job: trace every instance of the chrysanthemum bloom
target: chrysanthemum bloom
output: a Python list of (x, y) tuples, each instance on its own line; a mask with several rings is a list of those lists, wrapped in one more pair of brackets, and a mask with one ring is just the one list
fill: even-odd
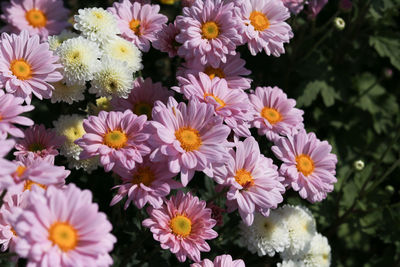
[(44, 158), (50, 156), (53, 158), (59, 154), (58, 150), (61, 146), (65, 140), (65, 137), (57, 135), (55, 131), (50, 129), (46, 129), (43, 125), (35, 125), (29, 128), (24, 131), (25, 137), (17, 141), (15, 147), (18, 151), (14, 152), (14, 155), (20, 160), (28, 156), (28, 155), (32, 155), (35, 157), (40, 157)]
[(24, 101), (22, 98), (13, 96), (13, 95), (6, 93), (6, 94), (0, 89), (0, 135), (5, 137), (9, 134), (18, 137), (24, 137), (24, 132), (13, 124), (17, 124), (25, 126), (30, 126), (34, 124), (32, 120), (26, 117), (19, 116), (21, 113), (28, 112), (34, 109), (34, 106), (30, 105), (21, 106)]
[(181, 0), (181, 3), (183, 7), (191, 7), (194, 3), (196, 0)]
[(267, 255), (267, 254), (271, 257), (275, 256), (275, 252), (279, 253), (281, 252), (290, 245), (289, 232), (286, 222), (283, 220), (283, 216), (278, 212), (276, 210), (272, 210), (267, 218), (258, 213), (255, 214), (254, 219), (254, 223), (250, 226), (248, 226), (243, 223), (242, 222), (240, 226), (241, 232), (241, 244), (245, 245), (252, 253), (257, 253), (257, 255), (261, 257)]
[(296, 134), (276, 141), (275, 145), (271, 148), (277, 158), (283, 161), (280, 170), (281, 174), (285, 176), (285, 185), (289, 186), (299, 193), (302, 198), (306, 199), (312, 203), (325, 199), (328, 192), (332, 191), (337, 180), (335, 177), (337, 158), (335, 154), (330, 153), (332, 148), (327, 141), (320, 141), (314, 133), (306, 133), (305, 130), (301, 130)]
[(212, 219), (216, 220), (216, 226), (222, 226), (223, 224), (223, 214), (224, 214), (226, 210), (215, 204), (214, 203), (213, 201), (207, 203), (206, 207), (211, 209), (212, 211), (212, 216), (211, 214)]
[(215, 177), (218, 183), (223, 183), (230, 188), (227, 194), (227, 201), (228, 213), (238, 209), (242, 219), (248, 226), (252, 224), (254, 219), (254, 212), (259, 212), (264, 216), (268, 216), (270, 209), (275, 209), (283, 200), (282, 194), (286, 191), (281, 181), (285, 178), (279, 176), (276, 166), (272, 164), (272, 160), (263, 156), (260, 152), (258, 144), (253, 137), (247, 137), (244, 142), (238, 142), (236, 151), (230, 150), (230, 157), (226, 164), (227, 174), (225, 177)]
[(119, 29), (117, 25), (117, 21), (113, 14), (101, 8), (93, 7), (95, 8), (86, 8), (78, 10), (78, 15), (74, 15), (74, 28), (79, 31), (81, 31), (83, 36), (92, 41), (99, 42), (97, 43), (102, 44), (115, 37), (120, 33)]
[(209, 64), (214, 68), (218, 68), (220, 61), (227, 63), (227, 55), (236, 55), (235, 47), (242, 42), (241, 36), (238, 34), (237, 29), (239, 21), (233, 14), (236, 8), (233, 3), (225, 3), (221, 0), (206, 0), (202, 1), (197, 1), (189, 8), (187, 7), (183, 8), (183, 16), (176, 17), (176, 25), (182, 31), (176, 37), (177, 41), (182, 44), (178, 50), (178, 55), (188, 60), (194, 57), (198, 58), (203, 65)]
[(82, 160), (78, 160), (74, 158), (69, 158), (68, 161), (68, 168), (73, 169), (82, 169), (89, 174), (90, 174), (100, 166), (100, 164), (99, 157), (95, 157), (91, 158)]
[(232, 259), (231, 255), (224, 254), (219, 256), (215, 257), (214, 261), (208, 260), (210, 259), (205, 259), (201, 262), (199, 263), (195, 263), (191, 264), (191, 267), (245, 267), (245, 265), (244, 261), (240, 259), (236, 260)]
[(301, 206), (284, 205), (283, 207), (276, 211), (281, 214), (282, 221), (286, 224), (289, 231), (289, 237), (290, 243), (288, 247), (281, 253), (281, 256), (285, 258), (294, 258), (299, 257), (305, 254), (310, 247), (310, 243), (312, 239), (316, 233), (316, 224), (311, 212), (305, 207)]
[(308, 3), (308, 12), (311, 18), (315, 18), (326, 4), (328, 3), (328, 0), (309, 0)]
[(104, 55), (110, 58), (125, 62), (132, 72), (135, 72), (143, 69), (142, 60), (142, 54), (140, 50), (132, 43), (120, 37), (115, 37), (107, 42), (102, 46)]
[(58, 135), (66, 137), (65, 141), (61, 147), (60, 154), (67, 157), (71, 157), (79, 161), (79, 155), (83, 149), (74, 143), (74, 141), (82, 137), (86, 133), (83, 127), (83, 123), (84, 117), (76, 114), (72, 115), (62, 115), (57, 119), (59, 120), (52, 122)]
[(169, 194), (171, 189), (177, 189), (183, 186), (179, 183), (172, 179), (176, 175), (168, 171), (168, 165), (166, 162), (162, 163), (157, 163), (151, 162), (146, 156), (142, 163), (136, 164), (136, 167), (131, 171), (120, 174), (122, 179), (122, 184), (113, 188), (118, 188), (117, 195), (112, 200), (110, 205), (114, 205), (120, 201), (126, 196), (128, 198), (123, 208), (127, 209), (132, 201), (140, 210), (148, 203), (155, 208), (160, 208), (163, 203), (163, 198)]
[(208, 75), (212, 79), (217, 78), (225, 79), (228, 85), (229, 89), (241, 89), (245, 90), (250, 88), (251, 79), (242, 77), (250, 74), (252, 72), (244, 67), (245, 61), (240, 58), (240, 54), (238, 52), (235, 56), (228, 55), (226, 62), (227, 63), (219, 62), (217, 67), (215, 69), (209, 65), (205, 65), (201, 64), (198, 60), (194, 59), (189, 60), (181, 65), (184, 67), (178, 68), (177, 76), (181, 76), (185, 77), (189, 74), (197, 75), (202, 72)]
[(69, 184), (62, 190), (50, 186), (44, 193), (40, 193), (33, 191), (27, 196), (27, 206), (22, 209), (14, 209), (18, 216), (10, 223), (19, 237), (19, 239), (15, 247), (16, 253), (23, 258), (27, 258), (29, 266), (41, 266), (46, 267), (63, 266), (110, 266), (113, 262), (112, 258), (108, 255), (117, 239), (111, 234), (112, 226), (108, 221), (105, 214), (98, 211), (98, 205), (92, 202), (92, 195), (90, 191), (86, 190), (81, 190), (73, 184)]
[(160, 6), (158, 5), (141, 4), (137, 2), (132, 3), (128, 0), (123, 0), (121, 3), (115, 2), (112, 7), (108, 8), (109, 11), (114, 14), (118, 21), (118, 26), (121, 32), (122, 37), (132, 42), (141, 50), (145, 52), (149, 51), (150, 47), (150, 42), (155, 41), (157, 32), (161, 30), (163, 24), (164, 24), (169, 20), (166, 16), (159, 14)]
[(57, 35), (64, 29), (69, 26), (68, 19), (69, 10), (63, 7), (63, 1), (59, 0), (38, 0), (34, 1), (24, 0), (11, 0), (10, 3), (2, 3), (2, 12), (1, 19), (7, 22), (20, 31), (27, 30), (30, 35), (38, 34), (42, 40), (46, 40), (49, 35)]
[(186, 98), (191, 100), (195, 98), (201, 102), (205, 102), (214, 106), (215, 114), (223, 118), (226, 124), (239, 136), (247, 137), (251, 135), (247, 122), (251, 121), (253, 117), (253, 112), (247, 94), (242, 90), (232, 90), (228, 88), (226, 80), (217, 78), (212, 79), (204, 73), (199, 73), (197, 78), (189, 73), (188, 79), (177, 77), (181, 87), (176, 87), (172, 88), (184, 94)]
[(78, 34), (69, 30), (64, 30), (58, 35), (53, 35), (48, 37), (49, 49), (52, 51), (56, 51), (57, 48), (66, 40), (80, 36)]
[(48, 43), (40, 43), (38, 34), (30, 37), (27, 31), (23, 31), (19, 35), (2, 33), (0, 42), (2, 46), (0, 53), (0, 81), (4, 86), (6, 91), (24, 99), (26, 103), (31, 104), (32, 93), (40, 99), (45, 98), (50, 98), (54, 87), (49, 83), (58, 81), (62, 79), (62, 74), (55, 69), (62, 67), (56, 63), (59, 59), (49, 49)]
[(286, 7), (287, 7), (292, 14), (296, 14), (300, 13), (303, 9), (306, 2), (305, 0), (282, 0), (285, 6)]
[(133, 83), (133, 86), (127, 99), (121, 98), (114, 98), (110, 101), (115, 111), (124, 111), (128, 109), (132, 110), (134, 114), (141, 115), (147, 115), (147, 119), (151, 119), (152, 109), (156, 101), (161, 101), (166, 104), (168, 97), (173, 96), (173, 92), (162, 86), (160, 82), (153, 83), (152, 78), (146, 78), (144, 81), (142, 77), (138, 77)]
[(294, 99), (288, 99), (286, 94), (278, 87), (257, 87), (254, 94), (249, 94), (250, 101), (255, 110), (254, 119), (252, 123), (254, 127), (258, 128), (258, 133), (261, 135), (265, 135), (269, 140), (274, 141), (282, 135), (285, 136), (295, 134), (300, 130), (304, 128), (303, 121), (303, 116), (304, 112), (302, 110), (295, 108), (296, 102)]
[(15, 170), (16, 165), (12, 162), (11, 162), (4, 158), (13, 148), (15, 144), (15, 140), (14, 139), (2, 140), (0, 138), (0, 190), (3, 190), (8, 188), (13, 185), (14, 185), (14, 182), (12, 178), (11, 179), (13, 172), (14, 174)]
[(164, 204), (158, 209), (152, 207), (148, 207), (147, 211), (150, 217), (142, 222), (143, 226), (149, 228), (153, 234), (153, 238), (161, 243), (162, 249), (168, 249), (175, 254), (180, 262), (184, 262), (187, 257), (196, 262), (201, 261), (200, 252), (209, 252), (210, 248), (206, 241), (207, 240), (216, 238), (219, 235), (212, 229), (217, 222), (211, 218), (211, 210), (206, 207), (206, 202), (201, 200), (197, 197), (193, 196), (189, 193), (185, 194), (179, 191), (176, 196), (171, 196), (170, 200), (166, 200)]
[(101, 163), (107, 172), (115, 166), (131, 170), (135, 168), (136, 163), (143, 163), (142, 157), (150, 153), (150, 149), (145, 142), (151, 136), (143, 130), (145, 130), (146, 116), (138, 116), (134, 114), (128, 109), (124, 112), (108, 112), (102, 111), (96, 116), (91, 116), (82, 123), (86, 133), (83, 137), (75, 141), (83, 150), (80, 155), (80, 159), (87, 159), (99, 155)]
[(161, 30), (157, 33), (156, 40), (153, 41), (153, 47), (163, 52), (166, 52), (171, 58), (177, 55), (177, 51), (178, 49), (181, 44), (177, 43), (175, 39), (176, 35), (179, 34), (180, 30), (176, 27), (176, 23), (174, 22), (175, 23), (170, 23), (167, 25), (163, 24), (163, 26)]
[(83, 94), (86, 89), (86, 85), (84, 84), (74, 84), (69, 86), (63, 81), (58, 81), (60, 82), (52, 83), (53, 87), (54, 85), (54, 90), (51, 97), (51, 101), (52, 103), (63, 102), (70, 104), (84, 100), (84, 94)]
[(251, 54), (254, 55), (264, 50), (267, 55), (273, 55), (277, 57), (285, 52), (283, 44), (288, 42), (294, 36), (290, 26), (287, 23), (283, 22), (291, 16), (288, 10), (284, 5), (282, 1), (270, 0), (246, 0), (244, 1), (237, 1), (240, 5), (240, 10), (238, 14), (242, 21), (239, 31), (243, 37), (244, 42), (247, 42)]
[(177, 173), (181, 172), (181, 180), (183, 185), (186, 186), (193, 176), (195, 171), (204, 171), (208, 176), (213, 177), (211, 164), (223, 163), (227, 156), (227, 149), (228, 145), (227, 138), (230, 132), (229, 127), (222, 124), (222, 118), (214, 116), (214, 110), (213, 106), (205, 103), (201, 103), (195, 100), (189, 102), (188, 106), (182, 102), (178, 104), (171, 96), (167, 107), (158, 101), (154, 108), (152, 115), (153, 119), (150, 123), (154, 131), (154, 135), (149, 140), (154, 149), (150, 157), (152, 161), (168, 161), (169, 169), (172, 173)]
[(101, 64), (99, 60), (101, 53), (100, 49), (97, 43), (91, 41), (80, 36), (79, 37), (73, 38), (66, 40), (57, 48), (56, 53), (60, 58), (60, 60), (63, 66), (64, 76), (67, 85), (80, 84), (85, 84), (86, 81), (92, 80), (94, 74), (98, 69)]
[[(90, 102), (87, 106), (87, 113), (90, 115), (98, 115), (100, 111), (108, 111), (106, 112), (112, 111), (114, 110), (111, 104), (111, 100), (110, 97), (100, 97), (95, 100), (95, 104)], [(126, 109), (122, 110), (125, 111), (125, 110)]]

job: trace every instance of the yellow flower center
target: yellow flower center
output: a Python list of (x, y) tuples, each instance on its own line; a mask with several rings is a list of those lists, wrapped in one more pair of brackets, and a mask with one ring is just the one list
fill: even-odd
[(30, 188), (34, 185), (36, 185), (46, 190), (47, 188), (48, 187), (42, 184), (37, 183), (30, 180), (26, 180), (24, 184), (24, 188), (23, 191), (30, 190), (32, 189)]
[(46, 15), (40, 10), (38, 9), (32, 9), (28, 11), (27, 11), (25, 15), (26, 19), (31, 26), (37, 28), (43, 27), (46, 25), (47, 21)]
[(257, 11), (253, 11), (250, 15), (250, 21), (253, 26), (255, 30), (260, 31), (264, 31), (264, 30), (269, 28), (270, 24), (269, 20), (268, 19), (265, 14), (262, 13)]
[(237, 183), (241, 185), (245, 189), (250, 187), (254, 185), (254, 180), (250, 172), (245, 169), (240, 169), (236, 171), (236, 175), (234, 177)]
[(180, 143), (182, 148), (187, 151), (191, 151), (196, 150), (202, 145), (202, 141), (200, 135), (198, 131), (190, 127), (182, 127), (175, 132), (175, 136)]
[(210, 66), (209, 66), (205, 68), (204, 73), (207, 73), (205, 74), (209, 75), (210, 79), (212, 79), (216, 77), (223, 78), (225, 78), (225, 75), (222, 69), (218, 68), (214, 68)]
[(128, 139), (125, 133), (119, 130), (112, 130), (114, 131), (110, 131), (106, 134), (105, 135), (103, 140), (104, 144), (110, 147), (117, 149), (123, 148), (125, 145)]
[(150, 120), (151, 120), (152, 105), (151, 105), (148, 103), (143, 102), (139, 102), (134, 105), (133, 112), (138, 115), (147, 115), (149, 121)]
[(140, 34), (140, 20), (132, 19), (129, 24), (130, 29), (137, 35), (139, 36)]
[(204, 23), (202, 26), (202, 34), (203, 38), (210, 40), (211, 39), (217, 38), (219, 34), (219, 29), (218, 25), (214, 22), (212, 21), (211, 21)]
[(192, 224), (191, 220), (185, 216), (181, 215), (179, 215), (170, 220), (170, 227), (173, 233), (178, 236), (184, 237), (188, 236), (191, 232), (191, 228)]
[(146, 186), (150, 186), (153, 181), (154, 181), (155, 177), (153, 171), (147, 166), (143, 166), (145, 167), (139, 167), (138, 169), (133, 176), (132, 183), (133, 184), (139, 184), (141, 183), (145, 185)]
[(29, 151), (36, 152), (41, 151), (45, 149), (45, 146), (43, 144), (39, 143), (33, 143), (29, 145), (28, 148)]
[(93, 12), (94, 16), (98, 19), (103, 19), (104, 17), (102, 13), (100, 12)]
[(18, 177), (21, 177), (23, 175), (27, 168), (25, 166), (19, 165), (16, 170), (15, 173)]
[(60, 249), (64, 252), (66, 252), (73, 249), (77, 246), (78, 242), (78, 234), (75, 228), (70, 225), (69, 223), (65, 222), (55, 222), (49, 229), (49, 235), (48, 240), (52, 241), (53, 245), (58, 245)]
[(32, 71), (31, 67), (28, 62), (23, 59), (18, 59), (20, 60), (14, 60), (11, 62), (10, 69), (14, 76), (16, 76), (18, 79), (23, 80), (30, 79), (32, 76)]
[(314, 163), (312, 159), (307, 155), (303, 154), (301, 154), (295, 157), (297, 158), (295, 159), (297, 164), (296, 166), (299, 172), (303, 173), (306, 176), (310, 175), (314, 170)]
[(264, 107), (261, 112), (261, 116), (267, 120), (272, 125), (273, 125), (279, 122), (283, 119), (281, 114), (275, 109), (274, 108)]
[(220, 106), (215, 109), (218, 110), (226, 106), (226, 103), (218, 97), (213, 95), (214, 94), (206, 93), (204, 94), (204, 98), (206, 101), (207, 96), (211, 96)]

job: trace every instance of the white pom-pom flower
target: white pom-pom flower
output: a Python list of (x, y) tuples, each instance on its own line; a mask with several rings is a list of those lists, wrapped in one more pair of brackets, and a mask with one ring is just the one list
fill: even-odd
[(68, 168), (71, 169), (75, 168), (76, 169), (82, 169), (89, 174), (90, 174), (100, 166), (100, 164), (99, 157), (92, 157), (92, 158), (80, 160), (78, 160), (74, 158), (70, 158), (68, 161)]
[(140, 50), (132, 43), (120, 37), (115, 37), (117, 38), (112, 39), (106, 43), (102, 46), (104, 55), (111, 58), (122, 61), (127, 63), (127, 66), (134, 72), (138, 71), (143, 69), (142, 60), (142, 54)]
[(51, 102), (54, 103), (61, 102), (65, 102), (69, 104), (83, 100), (84, 100), (84, 97), (83, 93), (87, 87), (83, 84), (77, 84), (69, 86), (63, 81), (58, 81), (60, 82), (52, 83), (52, 84), (55, 88), (51, 97)]
[(68, 30), (64, 30), (60, 33), (62, 34), (50, 36), (48, 38), (49, 47), (51, 51), (56, 51), (57, 48), (66, 40), (80, 36), (78, 34)]

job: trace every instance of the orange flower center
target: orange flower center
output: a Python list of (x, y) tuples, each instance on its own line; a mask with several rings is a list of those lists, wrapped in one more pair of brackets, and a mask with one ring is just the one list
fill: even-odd
[(112, 130), (114, 131), (110, 131), (105, 135), (103, 140), (104, 144), (110, 147), (117, 149), (123, 148), (125, 146), (128, 139), (126, 134), (123, 132), (119, 130)]
[(180, 143), (182, 148), (187, 151), (191, 151), (196, 150), (202, 145), (202, 141), (200, 135), (198, 131), (190, 127), (182, 127), (176, 131), (175, 132), (175, 136)]
[(191, 232), (192, 223), (190, 219), (187, 217), (183, 215), (179, 215), (170, 220), (170, 227), (173, 233), (178, 236), (184, 237), (188, 236)]
[(234, 177), (237, 183), (241, 185), (244, 188), (248, 188), (254, 185), (254, 180), (250, 172), (244, 169), (240, 169), (236, 171), (236, 175)]
[(299, 172), (303, 173), (306, 176), (310, 175), (314, 170), (314, 163), (312, 159), (307, 155), (303, 154), (301, 154), (295, 157), (297, 158), (295, 159), (297, 164), (296, 166)]
[(134, 107), (133, 112), (138, 115), (147, 115), (148, 119), (151, 120), (152, 105), (151, 105), (148, 103), (143, 102), (139, 102), (134, 105)]
[(130, 29), (137, 35), (139, 36), (140, 34), (140, 20), (132, 19), (129, 24)]
[(19, 178), (20, 177), (23, 175), (27, 168), (25, 166), (19, 165), (16, 170), (15, 172), (15, 176), (16, 174)]
[(26, 19), (31, 26), (37, 28), (43, 27), (46, 25), (47, 21), (46, 15), (40, 10), (38, 9), (32, 9), (25, 13), (25, 15)]
[(207, 97), (207, 96), (211, 96), (220, 106), (215, 109), (218, 110), (226, 106), (226, 103), (218, 97), (213, 95), (214, 94), (209, 93), (205, 93), (204, 96), (205, 101)]
[(28, 62), (23, 59), (18, 59), (20, 60), (14, 60), (11, 62), (10, 69), (14, 76), (16, 76), (18, 79), (23, 80), (30, 79), (32, 76), (32, 71), (31, 67)]
[(250, 21), (253, 26), (255, 30), (260, 31), (264, 31), (264, 30), (269, 28), (270, 24), (269, 20), (268, 19), (265, 14), (262, 13), (257, 11), (253, 11), (250, 15)]
[(36, 185), (46, 190), (47, 188), (48, 187), (42, 184), (37, 183), (30, 180), (26, 180), (24, 184), (24, 188), (23, 191), (30, 190), (32, 189), (30, 188), (34, 185)]
[(64, 252), (66, 252), (73, 249), (77, 246), (78, 242), (78, 235), (77, 230), (68, 223), (66, 222), (55, 222), (49, 229), (49, 235), (48, 240), (52, 241), (53, 245), (58, 245), (60, 249)]
[(225, 75), (222, 69), (218, 68), (214, 68), (210, 66), (209, 66), (205, 68), (204, 73), (207, 73), (205, 74), (209, 75), (210, 79), (212, 79), (216, 77), (223, 78), (225, 78)]
[(261, 112), (261, 116), (267, 120), (271, 125), (275, 124), (279, 122), (283, 119), (281, 114), (275, 109), (274, 108), (264, 107)]
[(218, 26), (215, 22), (211, 21), (210, 21), (203, 24), (201, 30), (202, 28), (202, 34), (203, 38), (210, 40), (211, 39), (217, 38), (219, 34), (219, 28)]
[(150, 186), (153, 181), (154, 181), (155, 177), (153, 171), (147, 166), (143, 166), (145, 167), (139, 167), (138, 169), (133, 176), (132, 183), (133, 184), (139, 184), (141, 183), (145, 185), (146, 186)]

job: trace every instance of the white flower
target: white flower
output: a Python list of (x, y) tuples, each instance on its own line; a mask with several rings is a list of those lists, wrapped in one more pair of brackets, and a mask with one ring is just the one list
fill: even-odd
[(50, 36), (48, 38), (49, 47), (51, 51), (56, 51), (57, 48), (66, 40), (77, 37), (79, 35), (76, 33), (72, 32), (68, 30), (64, 30), (60, 33), (62, 34)]
[(71, 157), (79, 161), (79, 155), (82, 150), (79, 146), (74, 143), (74, 141), (81, 137), (86, 133), (83, 127), (83, 123), (84, 117), (76, 114), (72, 115), (61, 115), (58, 120), (53, 122), (54, 127), (55, 125), (55, 130), (58, 134), (66, 137), (66, 140), (60, 149), (60, 154), (67, 157)]
[(282, 252), (281, 255), (283, 259), (293, 259), (296, 255), (296, 257), (300, 257), (309, 249), (310, 243), (312, 239), (316, 233), (316, 224), (311, 212), (305, 207), (299, 206), (285, 205), (277, 211), (281, 213), (287, 225), (289, 231), (289, 235), (290, 243), (289, 247)]
[(89, 174), (91, 174), (91, 172), (95, 170), (99, 167), (100, 161), (99, 162), (99, 157), (94, 157), (90, 158), (82, 160), (78, 160), (73, 158), (69, 158), (68, 163), (68, 168), (73, 169), (73, 168), (78, 169), (82, 169)]
[(83, 92), (84, 92), (86, 88), (85, 84), (77, 84), (69, 86), (64, 83), (66, 82), (60, 81), (59, 82), (53, 83), (52, 84), (55, 88), (51, 97), (51, 101), (52, 103), (61, 102), (66, 102), (71, 105), (74, 101), (77, 102), (85, 99), (84, 98)]
[(89, 90), (90, 93), (95, 93), (99, 97), (115, 96), (118, 97), (127, 98), (130, 92), (133, 87), (133, 74), (130, 68), (128, 68), (126, 62), (124, 62), (107, 57), (104, 57), (101, 61), (101, 65), (99, 71), (95, 73), (95, 74), (91, 83), (91, 87)]
[(97, 71), (100, 64), (99, 60), (101, 53), (99, 46), (95, 43), (80, 36), (78, 37), (69, 39), (65, 41), (57, 48), (56, 53), (60, 58), (61, 63), (63, 64), (64, 70), (64, 79), (68, 85), (77, 84), (85, 84), (85, 81), (89, 81), (93, 78), (93, 74)]
[(111, 58), (126, 62), (129, 68), (134, 72), (138, 71), (143, 69), (142, 60), (142, 53), (133, 43), (126, 40), (120, 37), (115, 37), (117, 38), (112, 39), (103, 45), (103, 53), (107, 56)]
[(281, 252), (290, 245), (289, 232), (286, 224), (281, 214), (275, 210), (271, 210), (269, 216), (265, 217), (258, 213), (255, 214), (254, 221), (252, 225), (248, 226), (242, 223), (240, 227), (242, 231), (241, 236), (242, 234), (241, 240), (243, 240), (246, 244), (249, 250), (253, 253), (257, 252), (258, 256), (263, 256), (268, 254), (270, 257), (274, 256), (275, 252)]
[(283, 260), (282, 263), (277, 263), (277, 267), (304, 267), (304, 263), (301, 261), (285, 260)]
[(117, 25), (117, 21), (115, 17), (111, 13), (107, 11), (102, 8), (86, 8), (78, 10), (79, 15), (75, 15), (74, 18), (75, 21), (74, 28), (82, 32), (82, 35), (92, 41), (98, 42), (101, 44), (107, 41), (108, 39), (113, 38), (120, 33), (119, 29)]

